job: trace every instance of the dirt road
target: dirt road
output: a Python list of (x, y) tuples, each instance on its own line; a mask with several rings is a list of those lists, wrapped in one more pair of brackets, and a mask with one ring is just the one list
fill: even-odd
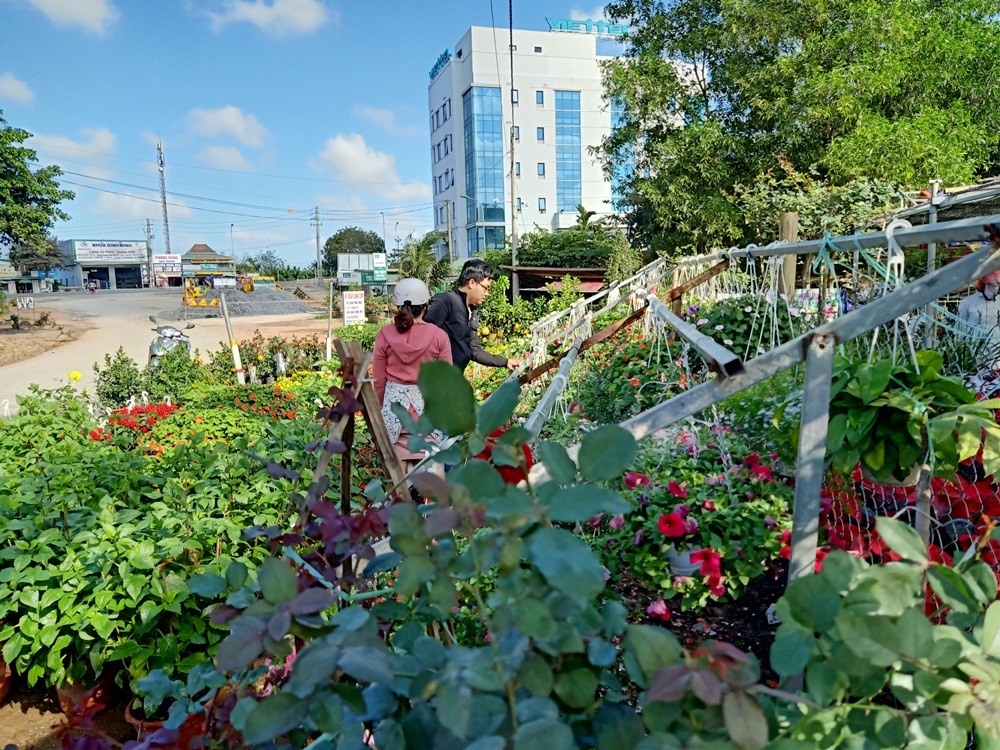
[[(36, 384), (49, 388), (66, 384), (69, 371), (79, 371), (84, 377), (75, 387), (94, 387), (93, 362), (103, 362), (104, 353), (113, 354), (120, 346), (143, 367), (146, 363), (149, 345), (154, 336), (148, 316), (181, 306), (179, 292), (172, 289), (149, 290), (105, 291), (95, 295), (79, 293), (51, 294), (37, 300), (40, 305), (53, 310), (77, 330), (77, 338), (30, 359), (0, 367), (0, 418), (6, 408), (11, 413), (16, 412), (16, 395), (27, 394), (29, 385)], [(233, 318), (234, 335), (237, 339), (250, 338), (257, 329), (266, 337), (317, 334), (325, 337), (327, 322), (309, 313), (289, 315)], [(189, 331), (193, 347), (205, 354), (227, 340), (224, 321), (220, 317), (195, 321), (196, 327)], [(0, 337), (1, 348), (7, 337)], [(184, 323), (171, 323), (183, 328)]]

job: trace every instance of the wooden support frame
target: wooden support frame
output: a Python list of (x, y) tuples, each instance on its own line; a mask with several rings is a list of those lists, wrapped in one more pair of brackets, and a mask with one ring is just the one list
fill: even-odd
[[(725, 259), (688, 280), (666, 291), (664, 295), (669, 302), (678, 303), (683, 299), (683, 295), (722, 272), (730, 268), (730, 261)], [(579, 354), (609, 338), (622, 329), (630, 325), (645, 316), (647, 309), (645, 305), (624, 318), (604, 328), (584, 340), (579, 349)], [(546, 373), (556, 368), (565, 356), (565, 351), (551, 358), (542, 364), (520, 375), (517, 381), (522, 385), (529, 383)]]
[[(359, 386), (357, 395), (362, 407), (362, 412), (369, 431), (372, 436), (378, 457), (387, 474), (393, 496), (399, 501), (410, 501), (406, 488), (405, 471), (397, 456), (383, 419), (379, 400), (372, 383), (367, 377), (367, 358), (357, 341), (344, 341), (338, 338), (334, 342), (337, 353), (342, 362), (351, 359), (357, 363), (365, 362), (365, 367), (357, 372)], [(346, 483), (346, 487), (342, 485), (342, 499), (350, 490), (350, 475), (349, 471), (342, 476), (342, 483)], [(349, 430), (353, 439), (353, 415)]]

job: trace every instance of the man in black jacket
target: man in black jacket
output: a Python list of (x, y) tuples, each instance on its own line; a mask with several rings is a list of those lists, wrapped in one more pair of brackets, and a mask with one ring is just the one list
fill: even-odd
[(485, 299), (495, 276), (493, 268), (481, 259), (470, 259), (464, 264), (458, 280), (457, 289), (436, 295), (431, 301), (425, 314), (424, 320), (441, 328), (448, 334), (451, 343), (453, 363), (463, 371), (471, 360), (490, 367), (506, 367), (512, 370), (520, 366), (523, 361), (519, 358), (507, 358), (489, 353), (484, 350), (477, 334), (478, 324), (476, 309)]

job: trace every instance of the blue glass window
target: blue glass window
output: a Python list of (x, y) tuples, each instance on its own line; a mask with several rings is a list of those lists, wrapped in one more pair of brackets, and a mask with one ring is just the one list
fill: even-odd
[[(635, 164), (634, 149), (629, 147), (622, 156), (613, 164), (611, 176), (612, 200), (612, 207), (616, 210), (626, 210), (630, 207), (625, 201), (625, 187), (635, 171)], [(619, 97), (612, 97), (611, 102), (611, 127), (613, 131), (622, 127), (626, 121), (626, 113), (623, 100)]]
[(539, 141), (544, 141), (544, 127), (536, 127), (536, 139)]
[(575, 211), (582, 201), (582, 148), (581, 131), (580, 92), (570, 91), (555, 91), (556, 153), (556, 177), (557, 211)]
[[(472, 87), (463, 96), (464, 146), (467, 195), (473, 200), (466, 200), (467, 224), (486, 222), (504, 223), (504, 184), (503, 133), (500, 89), (491, 87)], [(474, 250), (470, 240), (470, 254)], [(487, 241), (483, 234), (483, 242)]]
[(536, 104), (540, 105), (544, 105), (544, 92), (539, 90), (540, 91), (536, 91)]
[(546, 198), (542, 197), (538, 199), (538, 209), (539, 213), (546, 213)]
[(537, 173), (540, 177), (545, 175), (545, 165), (542, 161), (537, 164)]

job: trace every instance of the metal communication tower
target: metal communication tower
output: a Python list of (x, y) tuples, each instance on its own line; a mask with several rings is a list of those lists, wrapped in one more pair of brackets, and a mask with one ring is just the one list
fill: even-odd
[(159, 176), (159, 182), (164, 230), (164, 237), (166, 253), (170, 255), (171, 251), (169, 234), (168, 215), (166, 198), (164, 162), (162, 146), (159, 142), (157, 145), (157, 160)]

